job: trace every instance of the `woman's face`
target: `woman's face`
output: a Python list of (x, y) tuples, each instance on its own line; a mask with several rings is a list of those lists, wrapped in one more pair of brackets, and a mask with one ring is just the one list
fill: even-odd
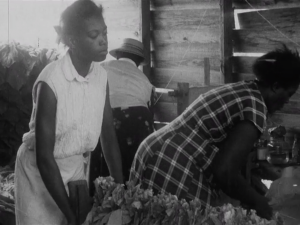
[(270, 100), (268, 105), (268, 109), (269, 113), (273, 113), (278, 110), (282, 109), (285, 104), (289, 102), (290, 97), (296, 92), (299, 86), (297, 85), (288, 88), (284, 88), (278, 85), (275, 85), (272, 89), (271, 87), (271, 92), (272, 92)]
[(108, 43), (107, 42), (107, 28), (105, 23), (102, 17), (92, 17), (82, 22), (82, 30), (79, 34), (75, 41), (75, 47), (74, 52), (77, 56), (79, 58), (86, 61), (94, 61), (98, 62), (102, 61), (106, 59)]

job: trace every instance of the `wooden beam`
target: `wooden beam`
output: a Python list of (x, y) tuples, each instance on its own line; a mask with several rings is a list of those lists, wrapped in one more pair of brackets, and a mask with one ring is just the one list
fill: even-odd
[(240, 26), (240, 29), (255, 29), (259, 28), (262, 29), (267, 29), (271, 28), (270, 22), (278, 29), (282, 32), (287, 33), (291, 32), (299, 27), (300, 15), (300, 7), (295, 8), (291, 8), (273, 9), (268, 10), (254, 11), (239, 13), (237, 15)]
[(178, 116), (183, 113), (184, 110), (188, 107), (189, 103), (189, 83), (178, 83), (178, 87), (177, 106), (177, 114)]
[(262, 28), (264, 29), (256, 28), (258, 29), (235, 30), (233, 31), (234, 45), (234, 52), (255, 53), (265, 53), (273, 50), (277, 48), (281, 48), (283, 43), (288, 47), (292, 49), (296, 49), (300, 50), (300, 48), (294, 43), (299, 43), (298, 38), (299, 40), (300, 31), (297, 29), (292, 29), (284, 34), (290, 39), (288, 39), (276, 30), (273, 28)]
[(254, 57), (240, 56), (236, 56), (232, 58), (232, 60), (233, 72), (238, 73), (252, 73), (252, 66), (255, 61), (258, 57)]
[(161, 9), (159, 10), (167, 8), (168, 6), (173, 8), (173, 9), (178, 7), (179, 8), (184, 8), (190, 6), (202, 8), (218, 8), (219, 6), (219, 0), (177, 0), (152, 0), (151, 2), (151, 6), (154, 8)]
[(151, 69), (150, 60), (150, 14), (150, 0), (140, 0), (140, 35), (141, 33), (140, 37), (142, 42), (144, 46), (144, 53), (145, 59), (148, 64), (144, 66), (143, 67), (143, 72), (150, 80), (150, 67)]
[(175, 29), (180, 30), (188, 29), (189, 30), (197, 30), (203, 28), (219, 28), (220, 16), (220, 8), (214, 8), (212, 9), (188, 9), (184, 10), (180, 9), (164, 11), (163, 10), (151, 11), (151, 18), (153, 18), (151, 26), (153, 30), (166, 30), (170, 31)]
[(234, 17), (232, 4), (232, 0), (221, 0), (221, 22), (222, 26), (221, 41), (222, 63), (222, 70), (224, 78), (224, 83), (228, 83), (232, 82), (232, 71), (231, 58), (233, 54), (232, 32), (232, 31), (234, 27)]
[(204, 58), (204, 82), (206, 86), (209, 86), (210, 84), (210, 62), (209, 58)]
[[(161, 88), (176, 89), (177, 87), (177, 83), (183, 82), (187, 82), (194, 86), (203, 86), (204, 84), (204, 67), (192, 68), (185, 68), (175, 67), (171, 69), (169, 68), (152, 68), (151, 76), (153, 83), (156, 87)], [(218, 71), (210, 69), (210, 83), (214, 85), (223, 84), (222, 74)]]
[[(254, 8), (259, 9), (270, 9), (275, 8), (294, 7), (299, 7), (300, 5), (300, 4), (299, 0), (257, 0), (248, 0), (248, 1)], [(234, 4), (235, 9), (253, 9), (249, 5), (245, 0), (234, 0), (233, 4)]]

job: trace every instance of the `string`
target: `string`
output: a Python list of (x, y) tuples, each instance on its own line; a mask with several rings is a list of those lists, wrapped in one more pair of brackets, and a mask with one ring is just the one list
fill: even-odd
[[(207, 10), (207, 7), (203, 14), (200, 21), (198, 26), (197, 27), (197, 28), (192, 37), (192, 40), (198, 32), (199, 29), (201, 24), (202, 24), (203, 19), (206, 14)], [(181, 60), (178, 64), (177, 66), (180, 66), (182, 62), (183, 62), (186, 55), (191, 45), (191, 42), (190, 42)], [(173, 75), (172, 75), (167, 84), (165, 87), (165, 89), (167, 88), (173, 79), (177, 71), (174, 71)], [(156, 105), (160, 98), (161, 98), (163, 94), (162, 92), (156, 100), (154, 104), (155, 105)], [(208, 1), (211, 2), (211, 0)]]
[(293, 43), (297, 46), (300, 47), (300, 45), (294, 41), (281, 31), (266, 18), (254, 7), (251, 5), (252, 4), (247, 1), (249, 0), (245, 0), (245, 1), (249, 6), (255, 10), (256, 10), (256, 11), (259, 15), (260, 16), (272, 27), (284, 37)]

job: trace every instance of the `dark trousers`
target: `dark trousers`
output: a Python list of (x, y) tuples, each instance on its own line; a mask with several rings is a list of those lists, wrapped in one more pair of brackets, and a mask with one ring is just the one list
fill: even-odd
[[(131, 165), (133, 161), (135, 154), (141, 142), (149, 135), (154, 131), (153, 116), (149, 110), (145, 107), (131, 107), (127, 108), (113, 108), (114, 125), (121, 153), (122, 158), (123, 172), (125, 182), (129, 180), (130, 170)], [(95, 150), (92, 152), (90, 164), (90, 175), (89, 180), (90, 194), (93, 195), (94, 191), (94, 185), (93, 181), (100, 176), (109, 176), (109, 172), (102, 152), (101, 143), (99, 142)]]
[(153, 120), (152, 114), (150, 112), (147, 107), (130, 107), (125, 109), (123, 108), (113, 108), (114, 125), (122, 157), (123, 173), (125, 182), (129, 180), (130, 170), (135, 154), (141, 142), (154, 131)]

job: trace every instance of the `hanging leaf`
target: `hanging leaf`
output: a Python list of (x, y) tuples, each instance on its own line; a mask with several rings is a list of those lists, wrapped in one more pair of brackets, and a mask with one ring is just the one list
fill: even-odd
[(3, 101), (5, 100), (0, 99), (0, 115), (2, 115), (7, 109), (7, 102)]
[(20, 94), (17, 90), (12, 88), (10, 84), (6, 82), (7, 83), (3, 83), (5, 84), (0, 85), (0, 98), (1, 98), (5, 101), (16, 106), (21, 106), (22, 104), (22, 100)]
[(19, 90), (26, 82), (26, 67), (22, 61), (19, 61), (15, 63), (9, 68), (8, 73), (7, 81), (15, 90)]
[(1, 45), (0, 48), (0, 63), (1, 63), (3, 67), (8, 68), (18, 60), (18, 51), (16, 47), (16, 43), (14, 42), (10, 42), (12, 43)]
[(38, 57), (40, 50), (32, 47), (30, 46), (22, 45), (18, 45), (17, 48), (19, 53), (19, 57), (18, 61), (23, 63), (25, 66), (25, 75), (28, 76), (37, 62), (38, 61)]
[(0, 135), (4, 133), (5, 132), (6, 132), (4, 129), (5, 125), (5, 121), (4, 120), (0, 120)]
[(111, 214), (107, 223), (107, 225), (122, 225), (122, 210), (120, 209), (113, 211)]
[(4, 83), (6, 79), (5, 74), (6, 76), (6, 70), (0, 63), (0, 85)]
[(19, 112), (18, 108), (14, 107), (15, 106), (11, 106), (2, 114), (2, 118), (12, 124), (16, 124), (19, 120)]

